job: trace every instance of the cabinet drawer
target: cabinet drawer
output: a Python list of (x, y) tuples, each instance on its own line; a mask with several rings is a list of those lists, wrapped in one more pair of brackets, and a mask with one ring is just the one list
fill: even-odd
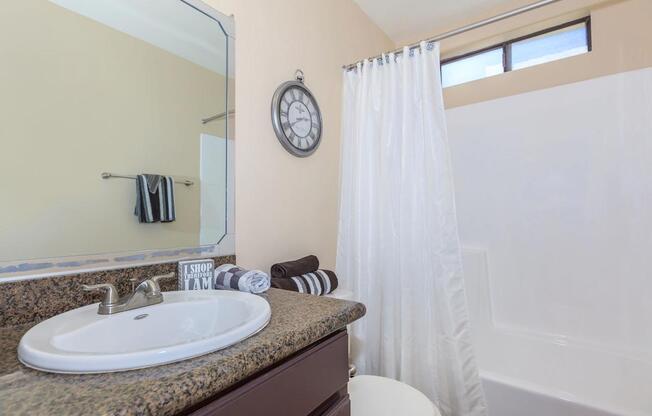
[(350, 416), (350, 399), (348, 395), (341, 398), (324, 413), (320, 416)]
[[(293, 356), (280, 364), (253, 378), (242, 385), (209, 403), (205, 406), (191, 413), (192, 416), (268, 416), (272, 415), (287, 416), (307, 416), (339, 391), (345, 391), (348, 380), (348, 338), (346, 332), (342, 331), (333, 335)], [(346, 412), (324, 413), (330, 415), (348, 415), (348, 394), (344, 403), (338, 403), (337, 409), (346, 408)]]

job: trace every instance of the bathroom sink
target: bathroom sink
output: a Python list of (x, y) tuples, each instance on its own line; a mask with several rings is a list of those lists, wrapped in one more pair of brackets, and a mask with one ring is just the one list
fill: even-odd
[(121, 371), (165, 364), (198, 356), (230, 346), (262, 330), (269, 322), (271, 311), (268, 302), (260, 296), (234, 291), (202, 290), (189, 291), (163, 292), (164, 302), (157, 304), (111, 315), (98, 315), (98, 304), (89, 305), (58, 315), (40, 323), (32, 328), (22, 337), (18, 349), (18, 356), (21, 362), (28, 366), (42, 371), (62, 373), (95, 373)]

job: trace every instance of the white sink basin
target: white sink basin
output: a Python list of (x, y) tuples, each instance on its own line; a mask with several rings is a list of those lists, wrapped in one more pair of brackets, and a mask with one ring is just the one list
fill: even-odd
[(22, 337), (18, 349), (18, 356), (21, 362), (30, 367), (43, 371), (63, 373), (96, 373), (128, 370), (170, 363), (209, 353), (232, 345), (256, 333), (265, 327), (269, 321), (271, 312), (268, 302), (261, 297), (247, 293), (232, 291), (204, 290), (192, 291), (163, 292), (164, 302), (159, 304), (110, 315), (99, 315), (97, 303), (63, 313), (40, 323), (32, 328)]

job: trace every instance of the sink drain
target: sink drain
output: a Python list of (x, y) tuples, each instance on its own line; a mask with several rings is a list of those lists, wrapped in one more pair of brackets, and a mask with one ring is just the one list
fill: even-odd
[(140, 314), (142, 315), (138, 315), (134, 317), (134, 320), (140, 320), (145, 318), (149, 316), (149, 314)]

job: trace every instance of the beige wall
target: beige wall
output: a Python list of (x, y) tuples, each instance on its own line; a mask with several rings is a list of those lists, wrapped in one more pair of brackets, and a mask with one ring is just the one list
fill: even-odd
[[(236, 23), (236, 154), (235, 158), (236, 180), (236, 251), (240, 265), (267, 270), (273, 262), (313, 253), (319, 256), (324, 267), (334, 267), (335, 259), (338, 213), (340, 131), (341, 65), (392, 47), (392, 42), (349, 0), (204, 0), (225, 14), (234, 14)], [(324, 135), (319, 149), (310, 157), (301, 159), (289, 155), (278, 142), (273, 132), (270, 117), (271, 97), (279, 84), (292, 78), (296, 68), (304, 69), (307, 85), (317, 97), (324, 119)]]
[(0, 186), (2, 190), (0, 224), (0, 261), (161, 248), (197, 246), (199, 241), (199, 186), (188, 188), (178, 185), (176, 191), (177, 222), (167, 224), (139, 224), (134, 214), (135, 183), (126, 179), (102, 180), (99, 173), (106, 171), (128, 174), (144, 172), (169, 174), (199, 180), (199, 135), (204, 132), (223, 136), (223, 122), (202, 126), (199, 119), (224, 111), (224, 77), (141, 41), (63, 9), (45, 0), (22, 0), (3, 3), (0, 15), (0, 54), (2, 61), (0, 72), (0, 144)]
[[(205, 0), (211, 5), (226, 14), (234, 14), (236, 22), (236, 88), (237, 130), (236, 157), (236, 252), (242, 265), (265, 269), (275, 261), (296, 257), (311, 252), (319, 256), (326, 267), (334, 267), (337, 231), (340, 107), (340, 65), (395, 47), (391, 42), (350, 0), (309, 1), (287, 0)], [(469, 33), (442, 44), (444, 54), (463, 49), (467, 45), (493, 40), (500, 34), (527, 31), (590, 12), (592, 16), (594, 49), (592, 53), (446, 89), (445, 96), (447, 108), (577, 81), (621, 71), (648, 66), (652, 63), (652, 31), (649, 24), (652, 19), (652, 2), (648, 0), (611, 1), (591, 0), (566, 0), (552, 6)], [(271, 128), (269, 111), (270, 99), (277, 85), (292, 77), (295, 69), (300, 67), (305, 71), (307, 83), (319, 100), (325, 119), (325, 133), (321, 147), (311, 158), (300, 159), (289, 156), (278, 143)], [(485, 15), (469, 15), (468, 19), (419, 35), (415, 40), (529, 3), (530, 0), (515, 0)]]
[[(652, 0), (619, 0), (615, 1), (593, 0), (565, 0), (558, 3), (446, 40), (442, 42), (442, 57), (452, 56), (468, 50), (490, 45), (510, 38), (590, 14), (592, 19), (593, 51), (589, 53), (448, 88), (444, 89), (445, 105), (449, 108), (579, 81), (625, 71), (652, 66)], [(413, 41), (446, 31), (530, 3), (532, 0), (519, 0), (506, 3), (501, 9), (496, 9), (484, 15), (471, 15), (464, 21), (451, 22), (445, 27), (439, 27), (415, 37)]]

